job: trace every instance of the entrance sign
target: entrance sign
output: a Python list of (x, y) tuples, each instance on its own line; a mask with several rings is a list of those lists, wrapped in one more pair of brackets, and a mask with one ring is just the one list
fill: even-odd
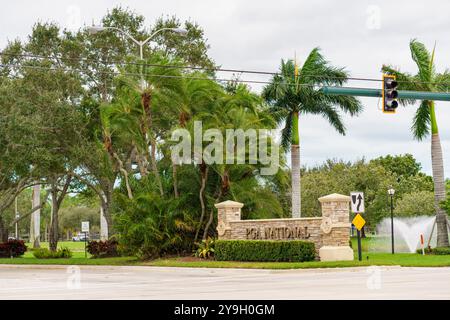
[(314, 243), (316, 251), (316, 257), (323, 261), (354, 260), (354, 252), (349, 246), (351, 222), (350, 221), (350, 197), (338, 194), (331, 194), (318, 199), (321, 204), (322, 212), (321, 216), (297, 218), (265, 219), (241, 219), (241, 209), (245, 204), (229, 200), (215, 204), (217, 211), (217, 230), (219, 240), (287, 241), (298, 240), (310, 242)]
[(363, 192), (351, 192), (351, 211), (354, 213), (362, 213), (365, 211), (364, 204), (364, 196)]

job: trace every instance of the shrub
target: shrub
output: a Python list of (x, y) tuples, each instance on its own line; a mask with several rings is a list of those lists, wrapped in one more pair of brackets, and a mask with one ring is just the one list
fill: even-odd
[(53, 259), (66, 258), (70, 258), (72, 257), (72, 253), (70, 249), (66, 247), (63, 247), (54, 252), (46, 248), (42, 248), (36, 249), (33, 252), (34, 257), (38, 259)]
[(217, 240), (215, 243), (215, 259), (223, 261), (227, 260), (238, 261), (274, 261), (278, 262), (283, 261), (310, 261), (315, 259), (315, 248), (314, 243), (296, 240), (288, 241), (247, 240)]
[(194, 255), (197, 257), (204, 259), (208, 259), (214, 257), (215, 248), (215, 241), (213, 238), (209, 238), (205, 240), (202, 240), (202, 242), (198, 244), (198, 247)]
[(450, 255), (450, 247), (436, 247), (431, 250), (431, 253), (435, 255)]
[[(425, 248), (425, 254), (440, 255), (450, 255), (450, 247), (438, 247), (434, 248)], [(419, 249), (418, 248), (417, 253), (422, 254), (422, 249)]]
[(119, 241), (121, 250), (127, 254), (134, 255), (144, 259), (153, 258), (168, 254), (178, 254), (182, 252), (192, 252), (192, 242), (190, 239), (195, 231), (194, 224), (188, 211), (185, 211), (181, 203), (181, 199), (161, 199), (160, 196), (152, 193), (137, 194), (133, 199), (128, 199), (121, 195), (117, 197), (119, 203), (116, 202), (115, 229), (120, 236)]
[(0, 258), (4, 258), (17, 257), (21, 256), (27, 251), (27, 247), (24, 242), (23, 240), (8, 240), (8, 242), (0, 244)]
[(87, 250), (93, 257), (97, 258), (110, 257), (114, 257), (119, 255), (118, 248), (118, 243), (116, 240), (112, 239), (111, 240), (101, 241), (89, 241), (88, 245), (87, 246)]

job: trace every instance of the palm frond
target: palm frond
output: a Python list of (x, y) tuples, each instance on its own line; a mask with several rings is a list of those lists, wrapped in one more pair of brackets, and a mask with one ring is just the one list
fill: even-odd
[(344, 68), (336, 67), (331, 65), (323, 56), (320, 52), (320, 48), (316, 47), (310, 53), (302, 67), (300, 73), (300, 83), (305, 84), (315, 84), (336, 85), (340, 86), (346, 82), (349, 75)]
[(283, 129), (282, 130), (281, 142), (281, 146), (284, 150), (288, 150), (291, 144), (292, 130), (292, 120), (293, 114), (291, 113), (289, 113), (286, 118), (285, 125)]
[(314, 103), (312, 102), (309, 104), (308, 113), (315, 114), (319, 114), (326, 118), (331, 126), (337, 130), (340, 134), (345, 135), (346, 129), (342, 121), (342, 118), (335, 106), (326, 101), (317, 101)]
[(431, 58), (429, 53), (424, 44), (421, 43), (414, 39), (410, 43), (410, 47), (412, 59), (414, 60), (418, 68), (420, 80), (423, 82), (430, 82), (432, 79), (432, 68), (430, 68), (431, 62)]
[(446, 70), (442, 73), (436, 74), (434, 78), (433, 87), (438, 91), (442, 91), (449, 92), (450, 88), (450, 70)]
[(421, 104), (417, 110), (413, 120), (413, 124), (411, 128), (412, 132), (413, 132), (414, 138), (420, 141), (427, 136), (430, 132), (430, 127), (431, 123), (430, 112), (429, 101), (425, 100), (421, 102)]

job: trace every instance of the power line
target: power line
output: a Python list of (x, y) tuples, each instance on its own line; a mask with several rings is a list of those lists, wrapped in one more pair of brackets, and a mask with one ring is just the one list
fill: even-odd
[[(103, 71), (97, 71), (78, 69), (56, 68), (37, 66), (26, 65), (22, 65), (23, 68), (39, 70), (46, 71), (63, 71), (70, 72), (91, 73), (95, 73), (111, 75), (117, 75), (136, 76), (140, 77), (144, 74), (139, 73), (125, 72)], [(174, 75), (152, 74), (147, 73), (143, 75), (154, 77), (165, 78), (180, 78), (196, 80), (208, 80), (208, 78), (180, 75)], [(237, 82), (241, 83), (264, 84), (269, 84), (272, 83), (268, 81), (250, 80), (231, 79), (219, 78), (212, 78), (211, 80), (223, 82)], [(321, 87), (316, 85), (308, 84), (287, 84), (286, 85), (298, 86)]]
[[(173, 65), (169, 65), (153, 64), (142, 62), (111, 61), (107, 64), (124, 65), (130, 65), (139, 66), (154, 67), (167, 68), (182, 69), (199, 70), (209, 72), (222, 72), (245, 73), (250, 74), (269, 75), (274, 76), (283, 74), (275, 72), (252, 70), (239, 69), (227, 68), (210, 68), (191, 66)], [(63, 60), (81, 61), (101, 63), (105, 63), (105, 62), (98, 60), (82, 58), (60, 57), (54, 57), (41, 55), (27, 54), (17, 54), (0, 52), (0, 55), (8, 56), (27, 57), (29, 58), (46, 59), (52, 60), (56, 58)], [(379, 82), (383, 80), (379, 79), (369, 78), (355, 77), (327, 77), (327, 79), (334, 80), (342, 80), (365, 81), (372, 81)], [(314, 74), (303, 73), (302, 75), (304, 76), (316, 78), (323, 78)]]
[[(280, 73), (263, 71), (238, 69), (220, 68), (210, 68), (190, 66), (157, 64), (153, 64), (142, 62), (110, 61), (108, 65), (131, 65), (143, 67), (152, 67), (174, 69), (185, 69), (206, 71), (243, 73), (265, 75), (270, 75), (274, 76), (283, 74)], [(63, 60), (94, 62), (105, 64), (105, 62), (98, 60), (82, 58), (60, 57), (54, 57), (41, 55), (27, 54), (17, 54), (0, 52), (0, 56), (13, 56), (53, 60), (56, 58)], [(360, 81), (381, 82), (384, 80), (380, 79), (357, 77), (327, 77), (328, 80), (343, 80)], [(262, 84), (270, 84), (270, 81), (249, 80), (229, 79), (225, 79), (215, 78), (216, 81), (232, 81), (245, 83)], [(430, 84), (439, 85), (439, 84), (450, 87), (450, 82), (434, 82), (414, 81), (418, 84)], [(128, 72), (124, 73), (117, 72), (97, 71), (99, 73), (104, 73), (116, 75), (122, 74), (129, 75), (142, 75)], [(315, 78), (323, 78), (320, 76), (305, 73), (300, 75)], [(153, 76), (168, 77), (176, 77), (178, 76), (158, 75)], [(396, 80), (400, 83), (407, 83), (408, 81)], [(314, 86), (316, 85), (300, 84), (302, 86)], [(21, 64), (22, 67), (31, 67)], [(196, 77), (187, 77), (193, 79)], [(1, 66), (5, 67), (5, 65), (0, 65)], [(63, 68), (63, 70), (68, 70)]]

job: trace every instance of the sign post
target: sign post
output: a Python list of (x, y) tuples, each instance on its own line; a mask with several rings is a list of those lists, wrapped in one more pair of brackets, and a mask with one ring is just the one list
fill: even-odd
[(361, 230), (365, 224), (364, 218), (359, 214), (364, 212), (364, 196), (362, 192), (352, 192), (351, 195), (351, 206), (352, 212), (356, 214), (353, 220), (352, 219), (352, 224), (356, 227), (357, 231), (358, 251), (358, 260), (361, 261), (362, 259), (361, 236)]
[(87, 234), (89, 231), (89, 221), (83, 221), (81, 227), (81, 231), (84, 232), (85, 238), (84, 236), (85, 250), (85, 258), (87, 258), (87, 253), (86, 249), (87, 241)]

